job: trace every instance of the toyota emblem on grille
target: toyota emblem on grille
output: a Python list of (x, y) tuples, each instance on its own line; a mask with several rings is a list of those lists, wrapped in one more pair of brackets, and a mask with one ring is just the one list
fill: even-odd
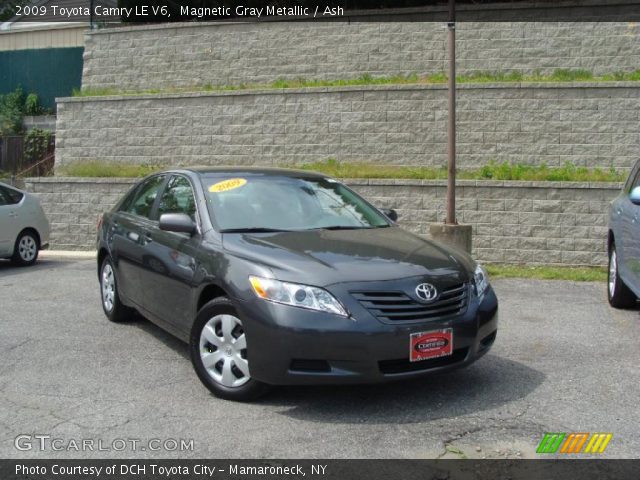
[(415, 290), (417, 297), (421, 300), (428, 302), (434, 301), (438, 294), (436, 287), (431, 284), (427, 283), (422, 283), (417, 286)]

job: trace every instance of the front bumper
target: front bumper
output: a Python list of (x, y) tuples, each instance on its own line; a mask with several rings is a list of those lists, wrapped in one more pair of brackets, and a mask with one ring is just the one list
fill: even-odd
[[(249, 346), (247, 353), (252, 377), (266, 383), (276, 385), (375, 383), (415, 377), (462, 367), (472, 363), (489, 351), (496, 337), (498, 320), (498, 302), (493, 290), (490, 286), (480, 302), (472, 297), (465, 313), (459, 316), (417, 323), (395, 325), (381, 322), (370, 314), (358, 311), (350, 318), (267, 302), (258, 298), (237, 302), (237, 308), (242, 319)], [(439, 330), (450, 327), (453, 331), (453, 355), (416, 362), (409, 362), (409, 338), (411, 333)]]

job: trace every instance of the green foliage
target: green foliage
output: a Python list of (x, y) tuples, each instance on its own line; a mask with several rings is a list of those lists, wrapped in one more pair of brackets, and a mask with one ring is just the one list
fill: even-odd
[[(482, 180), (546, 181), (619, 182), (625, 181), (626, 173), (617, 171), (612, 167), (607, 170), (596, 168), (577, 167), (569, 163), (562, 167), (548, 167), (544, 164), (540, 166), (491, 162), (481, 168), (460, 170), (456, 173), (459, 179)], [(281, 167), (320, 172), (338, 178), (388, 178), (434, 180), (447, 178), (447, 167), (395, 166), (354, 162), (341, 162), (332, 157), (327, 160), (304, 164), (282, 164)], [(148, 164), (136, 165), (95, 160), (74, 163), (61, 167), (61, 173), (67, 176), (90, 177), (140, 177), (165, 168), (164, 164)]]
[[(157, 89), (149, 89), (130, 91), (111, 88), (73, 89), (72, 96), (81, 96), (136, 95), (208, 91), (223, 91), (269, 89), (358, 86), (371, 85), (433, 84), (442, 84), (447, 82), (447, 75), (442, 72), (421, 76), (415, 73), (407, 75), (375, 76), (367, 74), (351, 79), (311, 79), (299, 78), (290, 80), (281, 78), (269, 84), (252, 84), (214, 85), (210, 83), (188, 87)], [(477, 72), (472, 74), (456, 76), (457, 83), (480, 83), (557, 82), (579, 82), (584, 81), (599, 82), (622, 81), (640, 81), (640, 69), (633, 72), (617, 72), (600, 76), (594, 76), (590, 71), (579, 69), (573, 70), (559, 69), (549, 74), (543, 74), (538, 71), (528, 75), (518, 72)]]
[[(552, 181), (611, 182), (621, 182), (625, 180), (626, 173), (617, 171), (612, 167), (607, 170), (596, 168), (577, 167), (568, 162), (562, 167), (549, 167), (545, 164), (538, 166), (522, 164), (498, 163), (493, 161), (478, 169), (470, 169), (460, 170), (456, 173), (459, 179), (479, 180)], [(340, 178), (397, 178), (430, 180), (447, 178), (447, 170), (444, 166), (439, 168), (414, 166), (393, 166), (364, 163), (340, 162), (335, 159), (300, 165), (282, 165), (288, 167), (316, 171)]]
[(23, 128), (24, 106), (24, 94), (21, 88), (19, 87), (14, 91), (0, 96), (0, 135), (9, 135), (21, 133)]
[(24, 137), (24, 154), (23, 163), (32, 164), (41, 160), (46, 153), (51, 137), (51, 132), (47, 130), (37, 129), (31, 129)]
[[(621, 182), (625, 180), (626, 176), (625, 172), (617, 172), (613, 166), (606, 170), (597, 167), (592, 169), (585, 167), (579, 167), (567, 161), (562, 167), (548, 167), (545, 162), (538, 166), (522, 164), (512, 164), (505, 162), (499, 164), (492, 160), (489, 164), (484, 166), (475, 172), (480, 179), (503, 180), (542, 181), (562, 181), (601, 182)], [(468, 172), (462, 172), (461, 177), (463, 179)]]
[(15, 135), (23, 133), (23, 120), (25, 115), (40, 115), (46, 111), (40, 105), (37, 93), (29, 93), (26, 97), (21, 87), (18, 88), (12, 92), (0, 96), (0, 135)]
[(40, 104), (38, 96), (36, 93), (31, 93), (26, 96), (24, 107), (24, 114), (32, 116), (39, 115), (45, 112)]
[(75, 177), (143, 177), (149, 174), (163, 169), (166, 166), (159, 164), (146, 164), (140, 165), (115, 163), (95, 160), (91, 161), (75, 162), (61, 167), (58, 171), (58, 175)]
[(555, 280), (564, 280), (580, 282), (602, 282), (607, 280), (607, 270), (603, 267), (569, 267), (557, 266), (535, 265), (516, 265), (488, 264), (486, 268), (491, 279), (502, 278), (521, 278), (532, 279)]
[(25, 5), (29, 3), (29, 0), (2, 0), (0, 3), (0, 23), (8, 20), (15, 16), (17, 9), (18, 5)]

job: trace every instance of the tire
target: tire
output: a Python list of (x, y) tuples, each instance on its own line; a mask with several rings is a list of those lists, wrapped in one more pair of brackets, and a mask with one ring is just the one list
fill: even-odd
[(39, 250), (39, 240), (37, 234), (32, 230), (22, 231), (16, 240), (14, 247), (14, 252), (12, 258), (12, 262), (21, 266), (29, 266), (34, 264), (38, 258)]
[(115, 274), (115, 270), (112, 261), (108, 255), (103, 261), (100, 270), (99, 280), (100, 284), (101, 302), (103, 310), (108, 319), (113, 322), (120, 323), (128, 321), (132, 319), (134, 310), (126, 306), (120, 301)]
[(268, 392), (269, 387), (263, 383), (251, 378), (247, 356), (247, 342), (242, 323), (230, 299), (226, 297), (219, 297), (204, 305), (198, 313), (191, 331), (190, 342), (190, 353), (193, 366), (201, 382), (216, 396), (227, 400), (244, 401), (254, 400)]
[(608, 300), (610, 305), (615, 308), (629, 308), (635, 306), (637, 298), (633, 292), (627, 287), (620, 277), (619, 274), (617, 255), (615, 244), (612, 244), (609, 253), (608, 286)]

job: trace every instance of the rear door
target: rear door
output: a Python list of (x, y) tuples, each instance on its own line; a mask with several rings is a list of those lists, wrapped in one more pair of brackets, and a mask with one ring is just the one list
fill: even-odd
[(149, 239), (146, 234), (157, 222), (151, 219), (151, 215), (160, 191), (166, 180), (166, 175), (156, 175), (149, 178), (139, 185), (130, 198), (122, 204), (119, 210), (113, 214), (111, 227), (112, 231), (111, 251), (116, 267), (119, 290), (125, 297), (144, 309), (144, 293), (140, 285), (141, 275), (147, 256), (147, 246)]
[(0, 186), (0, 255), (5, 256), (10, 255), (16, 238), (12, 227), (14, 220), (10, 213), (11, 211), (8, 195), (7, 197), (2, 186)]
[(633, 180), (628, 189), (626, 189), (621, 202), (620, 226), (622, 234), (622, 251), (617, 254), (621, 256), (620, 268), (622, 276), (632, 289), (636, 292), (640, 289), (640, 206), (633, 204), (630, 200), (630, 194), (636, 187), (640, 186), (640, 170), (638, 170)]
[(11, 255), (18, 235), (21, 229), (22, 222), (20, 208), (20, 202), (24, 195), (20, 192), (1, 185), (0, 186), (0, 255), (5, 256)]
[(152, 218), (156, 221), (147, 233), (149, 237), (145, 253), (147, 257), (144, 263), (141, 283), (145, 293), (145, 304), (150, 313), (181, 330), (188, 329), (192, 321), (191, 314), (192, 310), (193, 282), (196, 269), (197, 250), (201, 242), (200, 229), (193, 235), (182, 233), (168, 232), (160, 230), (157, 221), (163, 213), (183, 213), (188, 215), (199, 225), (200, 221), (196, 206), (195, 191), (188, 177), (174, 173), (168, 181), (161, 195)]

